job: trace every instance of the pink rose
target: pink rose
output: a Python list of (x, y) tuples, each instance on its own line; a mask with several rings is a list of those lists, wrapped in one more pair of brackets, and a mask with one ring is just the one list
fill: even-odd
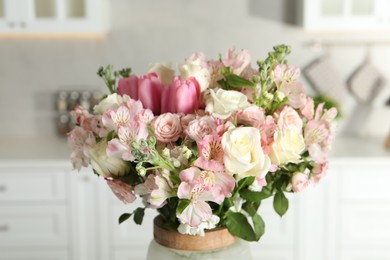
[(297, 127), (296, 128), (301, 132), (302, 130), (303, 124), (302, 120), (296, 110), (289, 106), (285, 106), (282, 110), (279, 115), (278, 124), (278, 126), (281, 131), (285, 131), (288, 127), (292, 125)]
[(242, 124), (250, 125), (258, 128), (265, 120), (265, 115), (263, 109), (259, 107), (256, 105), (252, 105), (242, 110), (237, 112), (236, 117), (236, 119), (237, 123)]
[(191, 121), (193, 121), (196, 117), (196, 115), (194, 114), (188, 114), (186, 115), (182, 115), (180, 118), (182, 128), (183, 132), (185, 131)]
[(199, 107), (201, 94), (199, 85), (197, 80), (193, 76), (183, 81), (176, 77), (171, 85), (164, 87), (162, 92), (161, 107), (161, 113), (165, 113), (169, 112), (174, 113), (180, 113), (189, 114), (195, 112)]
[(155, 73), (150, 73), (139, 77), (133, 75), (128, 78), (124, 78), (119, 80), (118, 85), (118, 94), (122, 96), (125, 95), (131, 96), (130, 97), (135, 100), (140, 100), (142, 103), (144, 108), (149, 108), (156, 115), (161, 114), (161, 95), (163, 86), (157, 74)]
[(192, 139), (196, 141), (196, 142), (201, 140), (204, 136), (208, 135), (212, 135), (216, 134), (216, 132), (217, 124), (215, 120), (212, 116), (204, 116), (190, 122), (187, 127), (185, 133)]
[(180, 136), (182, 132), (180, 120), (180, 116), (176, 114), (169, 113), (165, 113), (157, 117), (152, 123), (152, 128), (155, 134), (157, 140), (163, 143), (167, 143), (177, 141)]
[(299, 172), (295, 172), (292, 178), (292, 188), (294, 192), (299, 192), (305, 189), (308, 185), (308, 176), (305, 174)]

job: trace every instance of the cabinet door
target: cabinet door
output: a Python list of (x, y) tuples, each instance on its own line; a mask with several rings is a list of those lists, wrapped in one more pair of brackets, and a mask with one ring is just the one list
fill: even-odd
[(24, 250), (3, 251), (2, 249), (0, 256), (0, 260), (68, 260), (68, 254), (67, 250), (41, 250), (43, 249), (37, 250), (28, 250), (22, 249)]
[(304, 0), (304, 28), (311, 30), (317, 30), (338, 31), (342, 30), (346, 31), (361, 31), (390, 29), (390, 25), (389, 0)]
[(14, 32), (22, 32), (26, 30), (29, 16), (30, 15), (29, 10), (31, 7), (32, 2), (27, 0), (2, 0), (0, 3), (1, 7), (0, 18), (0, 30), (5, 33)]
[(89, 34), (102, 33), (108, 29), (106, 16), (108, 3), (107, 0), (0, 0), (0, 33), (9, 33), (13, 34), (28, 33), (40, 33), (61, 34), (65, 33), (70, 34), (85, 33)]
[(101, 233), (101, 229), (105, 229), (98, 223), (101, 217), (98, 210), (100, 207), (100, 203), (98, 195), (98, 178), (92, 174), (92, 170), (83, 168), (80, 172), (70, 172), (70, 194), (69, 198), (71, 207), (69, 211), (70, 215), (70, 221), (71, 225), (70, 230), (70, 238), (72, 242), (72, 259), (86, 259), (101, 260), (109, 258), (104, 258), (99, 255), (100, 248), (104, 248), (107, 246), (103, 243), (99, 245), (99, 237)]
[(67, 244), (68, 235), (66, 206), (48, 205), (41, 206), (37, 205), (7, 206), (0, 205), (0, 252), (8, 252), (8, 250), (20, 247), (46, 247), (50, 246), (65, 247)]

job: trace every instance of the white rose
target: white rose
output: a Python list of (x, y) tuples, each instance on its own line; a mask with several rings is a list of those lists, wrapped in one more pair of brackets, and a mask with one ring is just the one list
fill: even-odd
[(175, 71), (172, 69), (171, 68), (171, 63), (153, 63), (155, 64), (151, 64), (150, 67), (149, 72), (156, 72), (159, 77), (159, 78), (164, 85), (169, 85), (171, 84), (173, 80), (175, 75)]
[(182, 65), (179, 66), (179, 70), (181, 74), (181, 79), (186, 79), (191, 77), (195, 77), (199, 84), (201, 89), (201, 92), (203, 92), (209, 87), (210, 83), (210, 77), (211, 79), (210, 73), (208, 69), (203, 67), (200, 65), (200, 61), (195, 60), (194, 62), (187, 62), (186, 64)]
[(224, 161), (226, 170), (233, 174), (237, 174), (240, 179), (250, 176), (255, 176), (260, 178), (264, 178), (270, 169), (271, 165), (271, 161), (269, 157), (265, 155), (262, 149), (261, 144), (260, 134), (259, 130), (253, 127), (241, 127), (239, 128), (232, 129), (224, 133), (222, 140), (222, 145), (224, 153)]
[(97, 173), (101, 176), (106, 177), (116, 177), (125, 175), (125, 174), (128, 169), (126, 162), (119, 158), (107, 156), (106, 150), (107, 146), (107, 142), (104, 138), (103, 140), (95, 145), (90, 147), (89, 150), (90, 162), (92, 167), (95, 171)]
[(210, 113), (215, 117), (222, 119), (226, 119), (234, 112), (241, 109), (244, 109), (250, 105), (246, 96), (240, 92), (232, 90), (228, 90), (218, 89), (216, 92), (212, 89), (210, 89), (209, 95), (206, 96), (206, 112)]
[(305, 147), (304, 139), (301, 133), (297, 127), (293, 126), (290, 126), (283, 131), (279, 131), (275, 132), (274, 137), (274, 142), (271, 146), (270, 156), (272, 163), (278, 165), (282, 165), (288, 163), (299, 163), (301, 158), (300, 154), (304, 151)]
[(103, 114), (104, 113), (108, 110), (110, 109), (114, 109), (118, 108), (121, 103), (123, 102), (123, 98), (119, 95), (116, 93), (112, 93), (114, 94), (109, 95), (98, 104), (94, 107), (94, 112), (99, 114)]

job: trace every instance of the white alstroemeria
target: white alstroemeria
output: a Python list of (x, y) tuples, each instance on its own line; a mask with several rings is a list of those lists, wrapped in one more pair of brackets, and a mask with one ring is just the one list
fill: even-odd
[(101, 114), (101, 115), (105, 113), (107, 111), (111, 109), (117, 109), (122, 102), (123, 102), (123, 98), (119, 95), (116, 93), (112, 93), (114, 94), (109, 95), (98, 104), (94, 106), (94, 113)]
[(181, 78), (183, 79), (187, 79), (191, 77), (194, 77), (198, 82), (200, 86), (202, 92), (209, 88), (211, 77), (206, 61), (206, 59), (203, 53), (195, 53), (188, 59), (187, 59), (185, 64), (177, 66), (181, 74)]
[(189, 225), (181, 222), (178, 228), (178, 232), (182, 234), (195, 235), (204, 236), (205, 234), (205, 229), (211, 229), (215, 228), (218, 223), (219, 223), (220, 219), (218, 216), (214, 215), (213, 214), (210, 220), (204, 221), (197, 227), (193, 227)]
[(127, 163), (121, 159), (116, 157), (112, 157), (108, 156), (106, 152), (107, 148), (107, 142), (104, 138), (103, 140), (89, 148), (90, 163), (95, 172), (104, 177), (115, 177), (124, 176), (128, 169)]

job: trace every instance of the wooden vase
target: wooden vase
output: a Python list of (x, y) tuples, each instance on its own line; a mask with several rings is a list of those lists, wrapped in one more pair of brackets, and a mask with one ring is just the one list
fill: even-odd
[(156, 217), (154, 220), (154, 240), (159, 244), (166, 247), (179, 250), (200, 251), (218, 250), (224, 248), (228, 247), (232, 245), (236, 242), (236, 238), (230, 234), (227, 228), (218, 228), (210, 230), (205, 230), (205, 236), (191, 235), (185, 235), (178, 232), (168, 230), (162, 227), (163, 225), (163, 221), (161, 217)]

